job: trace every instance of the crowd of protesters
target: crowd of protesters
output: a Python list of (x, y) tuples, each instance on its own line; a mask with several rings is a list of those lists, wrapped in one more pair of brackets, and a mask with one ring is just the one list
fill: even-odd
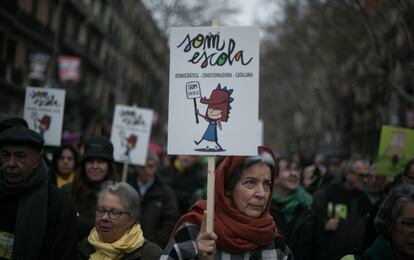
[(216, 174), (214, 232), (206, 231), (206, 192), (207, 164), (204, 157), (191, 155), (168, 156), (158, 145), (149, 145), (145, 166), (130, 166), (125, 182), (121, 182), (120, 165), (114, 161), (113, 146), (107, 137), (89, 135), (83, 143), (74, 142), (49, 151), (52, 156), (45, 156), (44, 138), (28, 127), (23, 118), (11, 117), (0, 122), (0, 259), (289, 259), (333, 260), (344, 259), (386, 259), (403, 260), (414, 259), (414, 160), (409, 161), (401, 174), (393, 177), (378, 175), (375, 162), (336, 156), (327, 157), (321, 153), (316, 154), (312, 163), (307, 165), (295, 154), (275, 155), (269, 147), (259, 146), (257, 156), (231, 156), (218, 158)]

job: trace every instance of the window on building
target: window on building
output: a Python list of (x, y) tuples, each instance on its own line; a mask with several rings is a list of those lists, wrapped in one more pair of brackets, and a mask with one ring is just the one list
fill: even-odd
[(6, 62), (4, 62), (4, 56), (6, 45), (6, 38), (5, 34), (1, 31), (0, 32), (0, 76), (1, 78), (5, 76), (6, 72)]
[(1, 61), (5, 60), (4, 59), (3, 56), (4, 58), (5, 47), (6, 43), (6, 39), (5, 35), (3, 31), (0, 31), (0, 59), (0, 63), (2, 63)]
[(50, 3), (48, 7), (48, 17), (46, 26), (50, 29), (52, 29), (53, 18), (56, 6), (52, 3)]
[(50, 5), (49, 1), (41, 1), (39, 2), (38, 13), (37, 11), (38, 15), (37, 18), (42, 24), (46, 26), (48, 24), (49, 16), (49, 5)]
[(78, 38), (78, 43), (83, 46), (85, 46), (87, 44), (88, 40), (88, 28), (87, 23), (83, 23), (79, 31)]
[(25, 12), (30, 13), (32, 9), (32, 1), (30, 0), (20, 0), (19, 3), (20, 8), (25, 11)]
[(32, 0), (32, 4), (30, 14), (34, 17), (36, 17), (37, 12), (38, 8), (38, 0)]
[(16, 49), (17, 42), (16, 41), (12, 39), (8, 39), (7, 43), (6, 52), (6, 64), (14, 64), (15, 61)]

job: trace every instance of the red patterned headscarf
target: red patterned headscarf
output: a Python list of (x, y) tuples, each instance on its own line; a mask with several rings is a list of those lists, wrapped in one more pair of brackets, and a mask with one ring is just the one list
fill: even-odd
[[(266, 209), (261, 216), (257, 218), (248, 216), (237, 210), (230, 198), (225, 195), (225, 182), (229, 180), (235, 173), (237, 168), (241, 166), (245, 159), (250, 157), (242, 156), (230, 156), (225, 158), (216, 170), (215, 183), (215, 203), (214, 226), (214, 231), (218, 237), (216, 243), (218, 248), (227, 252), (234, 253), (239, 253), (256, 249), (260, 247), (269, 245), (275, 239), (281, 237), (277, 230), (276, 225), (269, 211), (272, 196), (270, 194)], [(173, 231), (172, 236), (174, 236), (177, 229), (185, 222), (201, 225), (204, 212), (207, 206), (206, 200), (200, 200), (193, 205), (188, 213), (182, 216), (177, 223)], [(259, 155), (265, 153), (270, 154), (273, 159), (275, 167), (273, 167), (272, 186), (273, 187), (275, 168), (277, 164), (273, 153), (269, 147), (260, 146), (258, 149)]]

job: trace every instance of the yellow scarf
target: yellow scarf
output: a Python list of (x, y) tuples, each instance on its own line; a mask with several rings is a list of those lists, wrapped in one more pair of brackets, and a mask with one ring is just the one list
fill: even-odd
[(63, 186), (67, 184), (72, 183), (74, 178), (74, 172), (73, 172), (66, 178), (64, 178), (58, 175), (57, 176), (57, 185), (56, 185), (59, 189)]
[(179, 160), (177, 159), (173, 162), (175, 169), (176, 167), (176, 169), (178, 173), (182, 173), (184, 170), (184, 169)]
[(93, 228), (88, 238), (89, 243), (95, 248), (96, 252), (91, 255), (89, 259), (94, 260), (107, 260), (120, 259), (124, 253), (129, 253), (135, 250), (140, 247), (144, 244), (144, 238), (143, 233), (139, 224), (135, 224), (131, 229), (126, 232), (123, 236), (116, 241), (112, 243), (106, 243), (101, 240), (95, 228)]

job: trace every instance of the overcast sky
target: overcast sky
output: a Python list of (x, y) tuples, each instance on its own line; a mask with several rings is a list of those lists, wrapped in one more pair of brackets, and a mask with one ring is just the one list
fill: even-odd
[(237, 25), (241, 26), (260, 25), (259, 22), (266, 22), (270, 18), (273, 11), (276, 6), (275, 4), (271, 5), (265, 0), (238, 0), (233, 2), (241, 10), (240, 14), (234, 17), (234, 24), (228, 24), (236, 27)]

